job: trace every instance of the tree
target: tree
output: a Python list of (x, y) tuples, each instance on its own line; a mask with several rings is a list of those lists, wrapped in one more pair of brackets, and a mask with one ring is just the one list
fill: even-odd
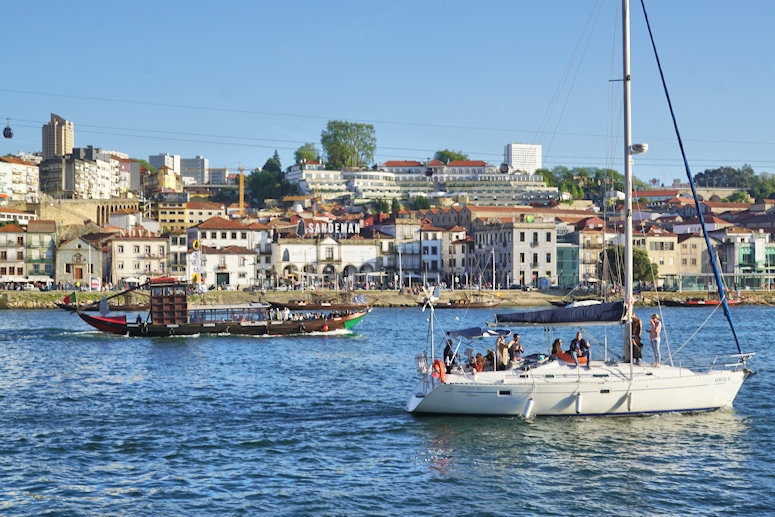
[(464, 161), (469, 159), (467, 155), (461, 151), (454, 151), (447, 149), (443, 149), (445, 150), (437, 151), (434, 155), (434, 159), (446, 164), (450, 163), (450, 162), (459, 160)]
[(335, 170), (350, 167), (364, 167), (373, 162), (376, 149), (376, 139), (374, 125), (342, 121), (330, 120), (326, 128), (321, 134), (321, 144), (327, 158), (326, 168)]
[(378, 214), (387, 213), (389, 210), (390, 206), (387, 200), (383, 198), (374, 201), (375, 207), (375, 209)]
[[(607, 272), (608, 276), (608, 281), (612, 283), (620, 283), (624, 281), (624, 246), (619, 245), (609, 248), (600, 254), (598, 262), (598, 269), (601, 280), (605, 278), (604, 274)], [(651, 262), (646, 251), (639, 248), (633, 248), (633, 281), (654, 282), (658, 276), (658, 265)]]
[(414, 203), (415, 209), (426, 209), (430, 208), (430, 203), (429, 199), (423, 196), (416, 196), (414, 199)]
[(400, 202), (395, 198), (393, 198), (391, 202), (391, 212), (396, 212), (400, 210), (401, 208)]
[(731, 203), (751, 203), (751, 197), (745, 192), (739, 190), (736, 192), (732, 192), (726, 200)]
[(140, 166), (145, 168), (146, 169), (151, 172), (156, 172), (156, 169), (150, 163), (145, 160), (141, 159), (132, 158), (131, 160), (137, 162)]
[(302, 164), (306, 162), (316, 162), (320, 161), (320, 154), (315, 144), (311, 143), (305, 143), (296, 150), (294, 154), (294, 162), (297, 164)]
[(273, 157), (268, 159), (262, 168), (263, 171), (267, 171), (275, 173), (282, 172), (282, 169), (278, 152), (275, 150)]
[(259, 171), (255, 171), (247, 177), (246, 184), (246, 192), (251, 205), (256, 207), (263, 206), (266, 199), (279, 199), (286, 196), (299, 194), (299, 189), (298, 184), (289, 182), (281, 170), (274, 171), (266, 169)]

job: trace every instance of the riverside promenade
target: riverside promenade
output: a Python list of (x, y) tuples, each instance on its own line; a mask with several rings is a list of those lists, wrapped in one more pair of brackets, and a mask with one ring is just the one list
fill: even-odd
[[(476, 291), (486, 300), (500, 300), (498, 307), (551, 307), (553, 302), (570, 301), (568, 291), (556, 289), (543, 291), (502, 290), (488, 291)], [(57, 309), (56, 302), (61, 302), (71, 291), (0, 291), (0, 309)], [(370, 290), (368, 291), (356, 291), (355, 294), (364, 294), (368, 303), (374, 307), (417, 307), (423, 297), (389, 290)], [(191, 303), (242, 303), (264, 301), (260, 292), (226, 291), (209, 291), (204, 294), (197, 294), (190, 297)], [(694, 291), (682, 292), (644, 292), (636, 296), (636, 306), (657, 306), (658, 300), (680, 300), (690, 298), (705, 298), (708, 292)], [(743, 291), (742, 296), (744, 303), (775, 306), (775, 291)], [(308, 294), (300, 291), (268, 291), (264, 299), (281, 303), (286, 301), (304, 299)], [(77, 298), (80, 305), (98, 301), (104, 295), (110, 297), (117, 294), (114, 290), (106, 292), (77, 292)], [(442, 291), (440, 300), (465, 299), (470, 295), (467, 291)], [(147, 303), (148, 295), (140, 291), (134, 291), (128, 297), (128, 303)], [(125, 303), (125, 296), (116, 296), (110, 303)], [(337, 293), (333, 291), (319, 291), (335, 297)]]

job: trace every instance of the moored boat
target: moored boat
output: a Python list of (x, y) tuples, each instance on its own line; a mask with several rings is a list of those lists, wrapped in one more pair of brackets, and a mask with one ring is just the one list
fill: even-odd
[[(482, 309), (493, 308), (499, 305), (502, 301), (493, 299), (487, 299), (480, 294), (470, 294), (465, 297), (454, 298), (443, 302), (440, 301), (434, 305), (435, 309)], [(417, 302), (418, 306), (425, 306), (425, 300)]]
[(366, 311), (370, 309), (364, 295), (360, 294), (348, 301), (345, 296), (341, 296), (337, 299), (319, 295), (312, 296), (310, 300), (290, 300), (286, 302), (267, 300), (267, 303), (276, 309), (283, 309), (287, 308), (294, 311), (319, 310), (334, 310), (338, 311), (345, 310)]
[[(723, 304), (720, 299), (692, 298), (681, 300), (663, 300), (662, 303), (667, 306), (682, 307), (717, 307)], [(726, 299), (727, 306), (734, 306), (742, 304), (742, 300), (738, 299)]]
[(188, 284), (178, 282), (173, 279), (165, 278), (151, 280), (150, 310), (145, 318), (140, 314), (133, 320), (125, 315), (90, 315), (78, 310), (79, 317), (88, 324), (103, 332), (136, 337), (157, 337), (181, 335), (220, 334), (262, 336), (299, 335), (349, 330), (364, 318), (368, 311), (354, 311), (334, 310), (322, 312), (295, 313), (288, 309), (275, 309), (265, 303), (217, 304), (188, 305)]

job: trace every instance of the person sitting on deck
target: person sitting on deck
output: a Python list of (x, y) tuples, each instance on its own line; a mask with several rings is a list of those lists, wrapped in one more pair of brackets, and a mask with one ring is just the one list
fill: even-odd
[(587, 363), (587, 368), (590, 368), (591, 359), (590, 354), (590, 345), (582, 336), (582, 332), (577, 332), (576, 337), (571, 341), (569, 353), (571, 354), (576, 365), (579, 366), (578, 357), (586, 357)]
[(562, 348), (562, 342), (560, 338), (556, 338), (552, 344), (551, 357), (556, 359), (563, 351)]
[(475, 357), (474, 367), (477, 372), (481, 372), (484, 370), (485, 364), (485, 360), (481, 353), (477, 353)]

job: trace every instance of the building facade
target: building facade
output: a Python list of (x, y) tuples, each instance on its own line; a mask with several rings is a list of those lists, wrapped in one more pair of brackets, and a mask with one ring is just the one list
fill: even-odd
[(51, 113), (49, 122), (42, 127), (42, 149), (43, 159), (46, 160), (65, 156), (72, 153), (74, 145), (74, 128), (73, 123), (66, 120), (58, 115)]

